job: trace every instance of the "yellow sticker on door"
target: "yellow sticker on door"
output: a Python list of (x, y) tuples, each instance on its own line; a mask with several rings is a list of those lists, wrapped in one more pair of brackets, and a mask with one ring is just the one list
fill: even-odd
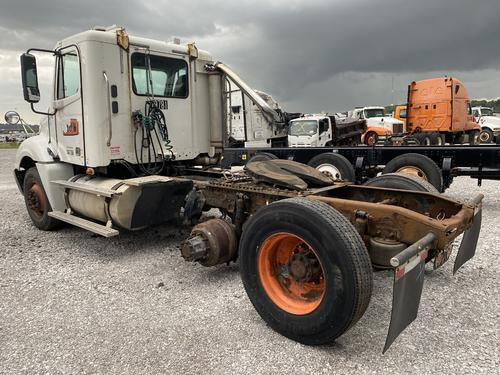
[(77, 119), (71, 118), (68, 123), (64, 125), (63, 135), (65, 136), (69, 136), (78, 135), (79, 133), (79, 122)]

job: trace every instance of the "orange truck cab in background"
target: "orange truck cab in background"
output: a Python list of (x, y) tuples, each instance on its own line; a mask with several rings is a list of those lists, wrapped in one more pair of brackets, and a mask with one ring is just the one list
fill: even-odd
[(408, 101), (406, 111), (406, 131), (412, 134), (423, 144), (465, 143), (463, 142), (477, 143), (480, 130), (480, 126), (474, 121), (468, 91), (461, 81), (452, 77), (442, 77), (432, 79), (411, 82), (408, 88)]
[(399, 105), (394, 108), (394, 112), (393, 117), (401, 121), (406, 125), (407, 110), (407, 106), (405, 105)]

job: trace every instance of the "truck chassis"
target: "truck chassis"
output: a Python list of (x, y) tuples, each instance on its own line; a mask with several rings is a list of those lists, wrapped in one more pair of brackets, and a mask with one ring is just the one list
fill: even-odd
[(396, 146), (385, 145), (361, 146), (324, 147), (318, 148), (311, 147), (305, 148), (266, 148), (262, 149), (252, 148), (243, 149), (233, 148), (225, 148), (224, 153), (223, 166), (244, 164), (255, 155), (261, 153), (272, 154), (281, 159), (292, 160), (307, 164), (314, 158), (324, 153), (333, 153), (344, 156), (354, 168), (356, 183), (362, 183), (375, 176), (391, 161), (406, 154), (419, 154), (432, 160), (439, 170), (442, 180), (441, 186), (434, 186), (439, 190), (443, 191), (451, 185), (454, 177), (461, 176), (469, 176), (478, 180), (480, 186), (483, 179), (500, 180), (500, 145), (489, 144), (491, 145), (455, 145), (433, 146), (402, 145)]

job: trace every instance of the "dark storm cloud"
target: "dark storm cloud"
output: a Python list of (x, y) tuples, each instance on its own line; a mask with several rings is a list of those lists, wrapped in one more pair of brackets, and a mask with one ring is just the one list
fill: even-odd
[(254, 86), (268, 91), (286, 102), (291, 102), (304, 108), (315, 107), (314, 103), (325, 101), (324, 96), (329, 95), (329, 102), (343, 102), (341, 94), (353, 87), (359, 87), (359, 103), (373, 99), (362, 92), (376, 92), (375, 84), (385, 83), (381, 97), (389, 101), (390, 95), (386, 80), (395, 75), (408, 78), (439, 72), (465, 72), (472, 82), (484, 82), (475, 89), (490, 92), (483, 71), (497, 72), (500, 67), (500, 49), (497, 44), (500, 33), (500, 0), (423, 0), (415, 1), (381, 0), (320, 0), (298, 1), (291, 0), (259, 1), (210, 0), (202, 1), (145, 1), (93, 0), (74, 2), (59, 0), (36, 1), (3, 0), (0, 11), (0, 53), (14, 53), (32, 46), (52, 47), (57, 40), (97, 25), (120, 24), (131, 33), (153, 38), (167, 40), (174, 36), (179, 36), (186, 40), (197, 40), (199, 47), (211, 51), (215, 59), (227, 62)]

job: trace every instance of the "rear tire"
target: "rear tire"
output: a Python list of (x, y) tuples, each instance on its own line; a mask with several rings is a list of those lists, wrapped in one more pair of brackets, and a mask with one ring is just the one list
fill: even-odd
[(480, 133), (479, 130), (473, 130), (468, 133), (469, 140), (469, 144), (471, 145), (475, 145), (479, 143), (479, 137)]
[[(318, 345), (330, 343), (345, 332), (357, 322), (365, 312), (371, 297), (373, 280), (371, 261), (363, 241), (351, 223), (335, 209), (325, 203), (304, 198), (292, 198), (273, 203), (261, 209), (248, 220), (244, 227), (239, 248), (241, 277), (248, 296), (257, 311), (269, 326), (284, 336), (307, 345)], [(297, 294), (295, 290), (304, 291), (307, 286), (313, 289), (306, 294)], [(297, 270), (308, 270), (301, 273), (293, 273)], [(309, 278), (298, 278), (299, 274)]]
[(431, 134), (427, 133), (424, 133), (421, 138), (422, 139), (421, 144), (427, 146), (428, 146), (432, 145), (432, 141)]
[(439, 192), (443, 192), (443, 181), (442, 174), (440, 169), (433, 160), (424, 155), (413, 153), (406, 153), (398, 156), (387, 163), (383, 170), (383, 174), (392, 173), (405, 173), (419, 177), (431, 183)]
[(376, 187), (397, 189), (417, 191), (427, 192), (434, 193), (439, 193), (437, 189), (433, 185), (426, 181), (422, 179), (415, 176), (402, 173), (388, 173), (375, 177), (362, 185)]
[(34, 225), (39, 229), (47, 231), (52, 230), (60, 226), (61, 222), (47, 215), (52, 209), (43, 186), (38, 172), (35, 166), (31, 168), (28, 169), (25, 175), (23, 185), (23, 193), (27, 210), (30, 217)]
[(317, 169), (321, 172), (330, 177), (338, 180), (351, 181), (355, 181), (355, 172), (354, 168), (347, 158), (339, 154), (333, 153), (323, 153), (312, 158), (308, 163), (308, 165)]
[(431, 133), (430, 136), (430, 140), (432, 145), (434, 145), (441, 146), (445, 144), (443, 135), (439, 133)]

